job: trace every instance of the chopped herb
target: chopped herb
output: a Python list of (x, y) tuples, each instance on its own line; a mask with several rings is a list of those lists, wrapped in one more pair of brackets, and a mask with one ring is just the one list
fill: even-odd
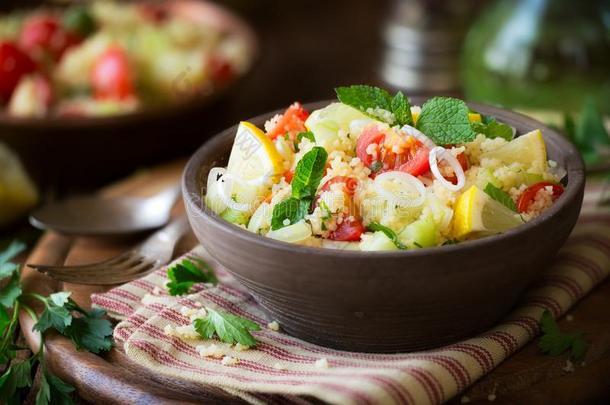
[(475, 122), (471, 123), (472, 128), (475, 133), (484, 135), (488, 138), (492, 139), (500, 137), (508, 141), (513, 140), (516, 130), (512, 127), (506, 124), (496, 121), (495, 118), (483, 115), (482, 116), (482, 122)]
[(309, 140), (315, 144), (316, 141), (314, 135), (311, 131), (306, 131), (308, 132), (302, 132), (297, 135), (296, 140), (294, 143), (294, 148), (296, 152), (299, 152), (299, 146), (298, 146), (303, 138), (305, 138)]
[(366, 227), (371, 231), (375, 232), (380, 231), (384, 233), (394, 244), (398, 248), (402, 250), (409, 249), (402, 243), (401, 243), (396, 233), (391, 229), (379, 223), (373, 222)]
[(383, 163), (380, 161), (375, 161), (371, 164), (370, 169), (372, 173), (376, 173), (380, 171), (383, 167)]
[(195, 319), (193, 322), (195, 329), (202, 338), (207, 339), (212, 339), (215, 335), (223, 342), (231, 344), (238, 343), (251, 347), (255, 346), (257, 342), (250, 332), (261, 330), (260, 326), (254, 322), (232, 314), (218, 311), (211, 308), (206, 307), (207, 317)]
[(200, 259), (192, 258), (187, 258), (170, 266), (167, 270), (167, 274), (169, 281), (166, 286), (170, 295), (174, 296), (188, 294), (193, 286), (198, 283), (210, 283), (216, 285), (218, 281), (213, 269), (207, 263)]
[[(340, 102), (355, 108), (376, 119), (386, 122), (391, 125), (397, 124), (398, 125), (413, 124), (409, 101), (400, 91), (393, 97), (386, 90), (372, 86), (360, 85), (355, 85), (347, 87), (337, 87), (335, 91)], [(387, 115), (381, 112), (388, 112), (394, 118), (389, 121)]]
[(542, 336), (539, 342), (539, 347), (543, 352), (552, 356), (557, 356), (569, 350), (571, 359), (578, 360), (583, 358), (587, 350), (589, 345), (587, 341), (583, 339), (583, 332), (579, 332), (565, 333), (560, 331), (558, 325), (549, 311), (545, 309), (540, 321)]
[(508, 193), (505, 192), (501, 189), (495, 186), (491, 183), (488, 183), (483, 191), (488, 195), (494, 200), (500, 203), (511, 210), (517, 213), (517, 208), (515, 203)]
[(324, 212), (324, 216), (322, 216), (323, 221), (324, 220), (327, 220), (331, 218), (332, 217), (332, 213), (328, 206), (324, 200), (320, 199), (319, 201), (319, 205)]
[(421, 248), (423, 248), (423, 246), (417, 242), (415, 240), (413, 243), (416, 247)]
[(273, 211), (272, 216), (271, 229), (274, 230), (280, 229), (286, 226), (284, 222), (287, 218), (291, 224), (295, 224), (304, 218), (310, 210), (312, 198), (297, 199), (292, 197), (275, 205)]
[(314, 147), (311, 151), (307, 152), (299, 162), (296, 167), (294, 177), (292, 183), (292, 196), (297, 199), (309, 197), (313, 198), (325, 171), (325, 166), (329, 155), (323, 147)]
[(434, 142), (440, 145), (455, 144), (459, 144), (472, 141), (476, 135), (471, 127), (468, 115), (469, 113), (469, 107), (461, 100), (448, 97), (436, 97), (430, 99), (423, 104), (421, 113), (417, 122), (417, 127)]

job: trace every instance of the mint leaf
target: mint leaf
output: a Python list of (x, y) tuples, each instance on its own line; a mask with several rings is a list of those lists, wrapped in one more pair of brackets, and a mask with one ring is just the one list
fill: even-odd
[(391, 110), (395, 116), (396, 122), (399, 126), (408, 125), (412, 125), (413, 121), (410, 104), (408, 100), (403, 93), (399, 91), (392, 100), (391, 105)]
[(284, 227), (284, 220), (287, 219), (293, 224), (303, 219), (309, 211), (311, 206), (311, 198), (307, 198), (300, 200), (292, 197), (275, 205), (272, 214), (271, 229), (276, 230)]
[(484, 135), (488, 138), (492, 139), (500, 137), (508, 141), (513, 140), (515, 132), (514, 128), (508, 125), (499, 122), (495, 120), (495, 118), (483, 116), (483, 122), (475, 122), (471, 123), (472, 129), (475, 133)]
[(579, 360), (583, 358), (588, 348), (588, 344), (583, 338), (583, 333), (579, 332), (567, 333), (561, 332), (555, 320), (549, 311), (545, 310), (541, 318), (540, 323), (542, 334), (539, 344), (540, 349), (545, 353), (553, 356), (557, 356), (567, 351), (570, 351), (570, 357), (575, 360)]
[(492, 199), (500, 203), (511, 210), (517, 213), (517, 207), (513, 200), (508, 193), (505, 192), (501, 189), (495, 186), (491, 183), (488, 183), (484, 189), (485, 193), (489, 195)]
[(311, 151), (307, 152), (297, 164), (292, 182), (292, 196), (297, 199), (309, 197), (313, 198), (315, 195), (320, 182), (324, 174), (328, 155), (325, 149), (321, 147), (314, 147)]
[(391, 229), (379, 223), (373, 222), (366, 227), (370, 230), (374, 232), (379, 231), (383, 232), (398, 248), (402, 250), (406, 250), (408, 248), (400, 242), (398, 237), (396, 233)]
[(434, 143), (442, 145), (455, 144), (459, 144), (472, 141), (477, 136), (471, 127), (468, 115), (470, 110), (463, 101), (458, 99), (446, 97), (435, 97), (425, 102), (417, 123), (417, 128), (430, 138)]
[(195, 329), (203, 339), (209, 339), (216, 335), (223, 342), (231, 344), (238, 343), (251, 347), (255, 346), (257, 342), (250, 332), (260, 330), (260, 326), (254, 322), (229, 313), (222, 312), (206, 307), (207, 317), (196, 319), (193, 322)]
[(398, 92), (393, 98), (386, 90), (372, 86), (360, 85), (353, 85), (348, 87), (339, 87), (335, 89), (338, 100), (343, 103), (359, 110), (372, 118), (385, 122), (391, 125), (397, 124), (401, 126), (407, 124), (411, 125), (413, 121), (408, 100), (402, 92)]
[(215, 285), (218, 283), (214, 270), (205, 262), (199, 259), (185, 259), (171, 266), (167, 270), (167, 274), (169, 281), (166, 286), (170, 295), (174, 296), (188, 294), (192, 286), (198, 283), (211, 283)]

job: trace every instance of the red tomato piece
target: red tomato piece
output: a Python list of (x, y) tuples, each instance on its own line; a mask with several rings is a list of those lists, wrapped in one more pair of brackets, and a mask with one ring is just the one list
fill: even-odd
[(414, 155), (410, 156), (410, 158), (403, 164), (398, 167), (399, 171), (405, 172), (414, 176), (419, 176), (424, 174), (430, 170), (429, 159), (429, 149), (423, 145), (417, 149)]
[(523, 213), (527, 212), (534, 201), (538, 191), (548, 186), (552, 187), (552, 200), (554, 201), (562, 195), (565, 189), (561, 185), (549, 182), (540, 182), (532, 185), (527, 188), (521, 195), (518, 200), (517, 204), (517, 208), (520, 213)]
[(352, 220), (344, 219), (342, 223), (337, 225), (337, 229), (330, 233), (329, 239), (337, 241), (358, 241), (361, 239), (361, 235), (365, 232), (365, 228), (360, 220)]
[(154, 23), (159, 23), (168, 19), (169, 13), (167, 6), (161, 3), (143, 2), (145, 3), (138, 4), (138, 9), (142, 16), (150, 21)]
[(230, 82), (234, 78), (235, 74), (233, 67), (228, 60), (220, 56), (216, 55), (212, 55), (209, 60), (208, 63), (210, 74), (211, 79), (216, 83), (220, 84), (224, 84)]
[(358, 158), (362, 161), (364, 165), (370, 168), (373, 163), (373, 157), (367, 153), (367, 149), (369, 145), (374, 144), (381, 145), (385, 139), (385, 133), (379, 130), (376, 125), (371, 125), (364, 128), (357, 142), (356, 151)]
[(42, 62), (48, 57), (55, 61), (60, 59), (66, 49), (80, 42), (80, 38), (74, 34), (66, 31), (56, 17), (45, 15), (34, 15), (25, 21), (21, 30), (19, 38), (19, 46), (32, 57)]
[(0, 102), (8, 102), (15, 88), (16, 88), (23, 76), (36, 71), (36, 66), (29, 56), (21, 51), (13, 42), (2, 42), (0, 45)]
[(321, 192), (329, 191), (332, 184), (341, 183), (345, 184), (344, 188), (346, 193), (351, 196), (354, 194), (356, 189), (358, 185), (358, 181), (352, 177), (344, 176), (337, 176), (328, 180), (321, 188)]
[[(456, 156), (456, 158), (464, 171), (468, 170), (470, 164), (468, 158), (464, 153), (461, 153)], [(445, 179), (449, 181), (454, 184), (457, 184), (458, 180), (457, 179), (457, 175), (453, 174)]]
[(132, 96), (134, 91), (131, 72), (128, 59), (126, 53), (119, 46), (114, 46), (109, 48), (98, 57), (93, 68), (91, 79), (92, 84), (96, 97), (102, 99), (108, 99), (123, 100)]
[(288, 170), (284, 173), (284, 177), (286, 181), (286, 182), (290, 184), (292, 181), (294, 176), (294, 172), (292, 170)]
[(300, 103), (296, 102), (289, 107), (278, 121), (274, 128), (266, 134), (272, 139), (275, 139), (279, 136), (284, 136), (288, 134), (291, 141), (295, 141), (298, 134), (302, 132), (306, 132), (307, 130), (304, 123), (309, 116), (309, 112), (304, 109)]

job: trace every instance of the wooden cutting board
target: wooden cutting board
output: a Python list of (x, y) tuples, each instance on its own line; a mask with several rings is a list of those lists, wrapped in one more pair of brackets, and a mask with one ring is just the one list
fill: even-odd
[[(583, 366), (577, 365), (574, 373), (562, 370), (566, 365), (566, 357), (555, 358), (541, 355), (535, 341), (510, 358), (464, 393), (453, 399), (452, 403), (475, 402), (558, 404), (610, 402), (610, 282), (606, 281), (569, 312), (574, 320), (561, 319), (560, 328), (584, 331), (591, 344)], [(87, 402), (126, 404), (216, 403), (239, 402), (212, 388), (206, 389), (176, 380), (168, 380), (130, 362), (119, 346), (102, 356), (76, 351), (69, 340), (59, 335), (51, 335), (46, 340), (47, 360), (54, 373), (77, 388), (78, 395)], [(108, 258), (138, 243), (137, 239), (119, 239), (69, 238), (53, 233), (45, 233), (26, 262), (50, 264), (80, 264)], [(128, 195), (148, 196), (178, 181), (185, 161), (177, 161), (138, 173), (127, 179), (101, 191), (108, 196)], [(46, 295), (61, 290), (72, 291), (74, 299), (83, 306), (90, 307), (90, 293), (104, 291), (106, 288), (54, 282), (44, 275), (25, 267), (22, 276), (25, 290)], [(39, 336), (32, 332), (33, 321), (23, 312), (20, 316), (21, 327), (31, 348), (38, 348)], [(196, 241), (193, 235), (187, 235), (179, 244), (176, 254), (184, 253), (194, 246)], [(174, 215), (182, 214), (183, 208), (181, 201), (174, 209)]]

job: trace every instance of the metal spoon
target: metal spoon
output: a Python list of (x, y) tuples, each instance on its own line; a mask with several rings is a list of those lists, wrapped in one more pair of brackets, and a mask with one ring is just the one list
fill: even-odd
[(182, 191), (179, 183), (149, 198), (127, 197), (106, 198), (100, 197), (75, 197), (45, 205), (33, 212), (30, 217), (30, 223), (35, 227), (46, 230), (52, 230), (64, 234), (72, 235), (103, 236), (131, 234), (155, 229), (164, 225), (169, 221), (171, 209)]

